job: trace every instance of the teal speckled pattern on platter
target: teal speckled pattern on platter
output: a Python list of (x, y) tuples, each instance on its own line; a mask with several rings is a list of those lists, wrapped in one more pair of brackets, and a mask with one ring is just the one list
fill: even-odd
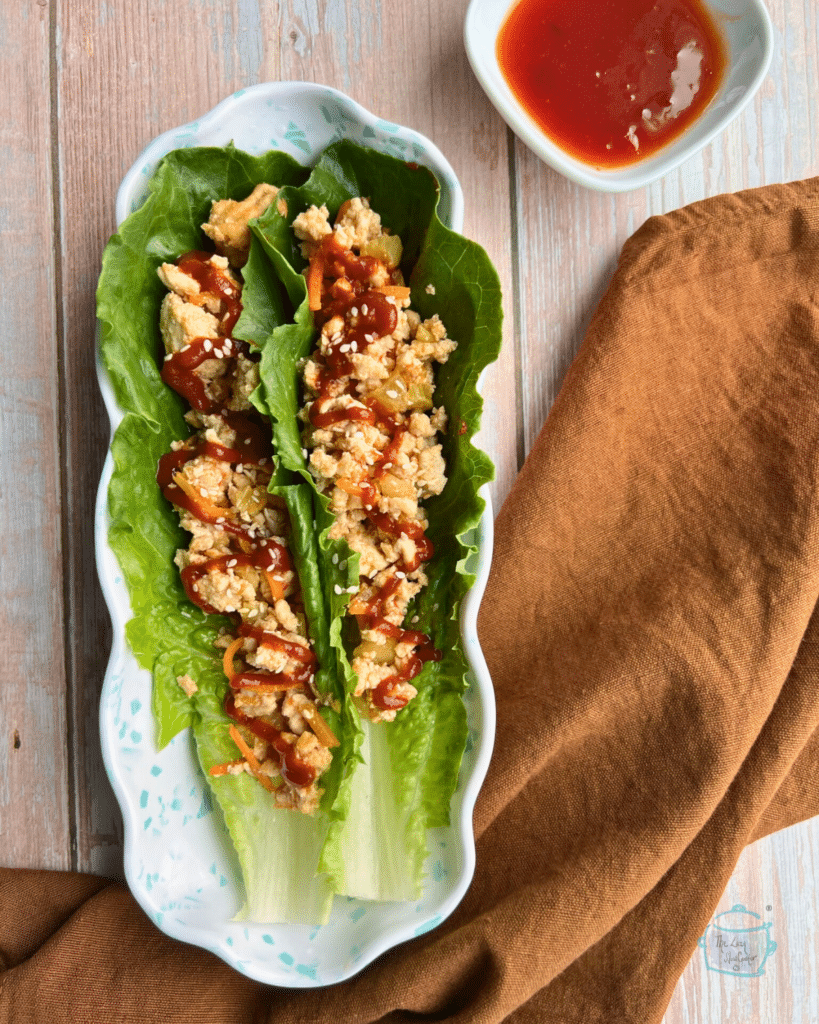
[[(328, 923), (323, 926), (248, 923), (234, 920), (243, 902), (241, 875), (226, 831), (198, 764), (190, 731), (182, 732), (162, 752), (156, 749), (151, 705), (151, 675), (138, 666), (124, 639), (124, 627), (132, 612), (118, 564), (108, 545), (107, 491), (112, 469), (110, 454), (100, 481), (95, 522), (98, 571), (113, 623), (113, 645), (101, 699), (100, 722), (104, 759), (125, 823), (125, 872), (130, 889), (150, 918), (168, 935), (209, 949), (242, 973), (269, 984), (293, 987), (326, 985), (348, 979), (385, 950), (437, 927), (461, 901), (474, 871), (474, 844), (471, 821), (475, 798), (486, 773), (494, 737), (494, 697), (474, 624), (491, 560), (492, 516), (488, 505), (475, 539), (480, 552), (473, 567), (477, 580), (462, 609), (462, 630), (471, 667), (466, 703), (470, 730), (459, 783), (452, 803), (450, 828), (429, 831), (425, 886), (420, 901), (405, 903), (381, 903), (337, 897)], [(122, 181), (116, 204), (117, 224), (144, 201), (148, 181), (164, 153), (179, 147), (234, 144), (255, 154), (276, 146), (307, 165), (332, 141), (345, 137), (431, 168), (441, 184), (440, 218), (458, 231), (462, 227), (463, 203), (460, 187), (449, 164), (432, 143), (412, 130), (378, 119), (338, 91), (308, 83), (268, 83), (237, 92), (201, 119), (164, 134), (149, 145)], [(98, 362), (98, 376), (113, 430), (122, 418), (102, 365)]]

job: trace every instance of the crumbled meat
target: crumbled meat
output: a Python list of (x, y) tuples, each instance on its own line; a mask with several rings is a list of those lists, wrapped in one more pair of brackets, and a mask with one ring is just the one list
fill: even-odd
[(334, 229), (336, 240), (347, 249), (359, 248), (368, 242), (377, 238), (382, 234), (381, 218), (379, 214), (371, 209), (369, 202), (366, 198), (353, 198), (343, 205), (341, 217), (337, 219)]
[(278, 189), (270, 184), (262, 183), (255, 187), (252, 193), (241, 202), (228, 199), (215, 201), (212, 205), (209, 221), (202, 225), (202, 230), (214, 243), (217, 252), (226, 257), (232, 265), (238, 268), (244, 267), (248, 259), (251, 242), (251, 233), (248, 224), (249, 220), (262, 216), (278, 193)]
[(197, 683), (187, 674), (178, 676), (176, 681), (185, 694), (189, 697), (193, 696), (199, 689)]

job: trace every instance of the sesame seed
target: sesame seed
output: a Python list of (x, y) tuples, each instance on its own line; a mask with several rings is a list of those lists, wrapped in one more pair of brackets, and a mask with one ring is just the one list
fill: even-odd
[(338, 595), (342, 594), (342, 589), (338, 584), (334, 584), (334, 592), (337, 596)]
[(405, 573), (401, 571), (397, 571), (395, 576), (399, 579), (403, 579), (407, 576), (406, 575)]
[(346, 592), (350, 594), (354, 594), (358, 592), (358, 587), (354, 585), (347, 588)]
[(193, 584), (192, 589), (196, 592), (198, 593), (199, 589), (199, 585), (197, 584)]
[(173, 354), (174, 353), (168, 353), (170, 354), (166, 354), (164, 358), (164, 361), (166, 361), (170, 360)]
[(350, 312), (353, 317), (357, 317), (358, 315), (358, 308), (353, 306)]
[(219, 358), (223, 358), (224, 354), (222, 350), (220, 349), (214, 349), (213, 354), (215, 357)]
[(210, 352), (212, 350), (213, 346), (211, 341), (209, 340), (205, 340), (203, 347), (206, 352)]
[(223, 524), (225, 521), (225, 517), (221, 516), (217, 518), (216, 523), (219, 524)]
[(362, 306), (361, 310), (362, 314), (366, 316), (369, 312), (368, 308), (366, 304), (362, 304)]
[(200, 494), (203, 498), (207, 498), (207, 490), (203, 488), (199, 488), (199, 492)]
[(338, 553), (334, 553), (332, 557), (332, 562), (334, 565), (338, 565), (339, 561), (339, 557)]
[(419, 620), (419, 616), (415, 614), (411, 620), (411, 624), (417, 624)]
[(229, 568), (233, 568), (237, 564), (237, 560), (235, 559), (231, 559), (227, 564), (228, 569)]
[(389, 390), (385, 393), (390, 397), (393, 398), (397, 398), (398, 396), (398, 392), (393, 390)]

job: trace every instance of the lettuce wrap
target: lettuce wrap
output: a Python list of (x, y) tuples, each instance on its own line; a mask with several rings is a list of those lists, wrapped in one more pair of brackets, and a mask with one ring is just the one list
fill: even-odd
[[(316, 683), (340, 708), (331, 725), (339, 739), (319, 812), (313, 818), (272, 808), (268, 793), (247, 775), (208, 778), (239, 859), (246, 896), (240, 916), (254, 921), (325, 921), (335, 894), (386, 900), (417, 898), (422, 883), (427, 828), (447, 825), (467, 733), (464, 700), (466, 664), (458, 625), (460, 602), (473, 581), (464, 568), (470, 551), (460, 537), (477, 524), (485, 505), (477, 490), (493, 476), (491, 462), (470, 443), (480, 421), (479, 373), (500, 351), (500, 282), (483, 249), (441, 225), (437, 216), (438, 186), (430, 171), (341, 140), (326, 149), (311, 172), (279, 151), (255, 158), (230, 147), (177, 150), (165, 157), (154, 175), (144, 204), (123, 223), (105, 250), (98, 294), (102, 357), (124, 416), (111, 443), (115, 467), (109, 491), (109, 542), (122, 567), (134, 613), (125, 631), (138, 663), (153, 673), (153, 707), (159, 748), (191, 726), (204, 772), (232, 755), (222, 703), (227, 684), (213, 640), (227, 619), (206, 615), (187, 599), (172, 557), (187, 542), (175, 512), (155, 484), (157, 462), (175, 440), (189, 436), (184, 403), (159, 377), (162, 352), (158, 314), (164, 291), (156, 272), (160, 264), (204, 245), (201, 229), (214, 199), (244, 199), (262, 180), (280, 186), (279, 199), (254, 223), (250, 257), (244, 271), (243, 312), (233, 334), (261, 350), (261, 382), (251, 401), (272, 423), (277, 467), (270, 488), (287, 502), (291, 523), (291, 548), (320, 669)], [(402, 270), (412, 289), (412, 305), (424, 318), (438, 311), (459, 347), (437, 374), (435, 400), (447, 409), (450, 426), (442, 441), (449, 479), (443, 492), (425, 504), (435, 555), (427, 565), (428, 585), (409, 612), (444, 655), (413, 680), (419, 693), (392, 723), (373, 725), (361, 717), (352, 699), (355, 683), (343, 618), (349, 589), (358, 583), (357, 558), (343, 541), (327, 539), (332, 516), (307, 469), (301, 447), (297, 414), (302, 404), (298, 363), (314, 349), (316, 334), (308, 305), (303, 259), (291, 228), (293, 218), (311, 204), (327, 206), (332, 215), (345, 200), (364, 195), (403, 244)], [(175, 680), (191, 674), (200, 689), (188, 699)]]

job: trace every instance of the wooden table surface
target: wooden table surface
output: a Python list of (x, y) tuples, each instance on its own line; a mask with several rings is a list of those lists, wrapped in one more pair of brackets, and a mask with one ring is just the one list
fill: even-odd
[[(3, 156), (0, 263), (2, 431), (3, 644), (0, 695), (0, 864), (121, 874), (121, 820), (100, 757), (97, 710), (111, 631), (95, 573), (92, 508), (109, 432), (94, 373), (94, 295), (102, 248), (114, 228), (114, 196), (121, 177), (152, 136), (202, 115), (234, 90), (262, 81), (303, 79), (336, 86), (384, 118), (413, 127), (437, 142), (462, 180), (466, 206), (465, 233), (484, 244), (499, 271), (505, 295), (504, 348), (488, 379), (484, 443), (498, 467), (492, 495), (498, 508), (544, 420), (627, 237), (648, 217), (714, 194), (819, 174), (819, 30), (815, 0), (768, 0), (776, 36), (771, 70), (755, 100), (713, 144), (651, 187), (613, 198), (574, 186), (538, 161), (506, 128), (471, 73), (461, 41), (466, 0), (182, 0), (172, 3), (128, 0), (2, 0), (0, 150)], [(667, 1024), (819, 1021), (819, 818), (758, 842), (745, 851), (717, 912), (741, 902), (770, 921), (778, 948), (759, 979), (708, 972), (697, 949), (668, 1009)]]

